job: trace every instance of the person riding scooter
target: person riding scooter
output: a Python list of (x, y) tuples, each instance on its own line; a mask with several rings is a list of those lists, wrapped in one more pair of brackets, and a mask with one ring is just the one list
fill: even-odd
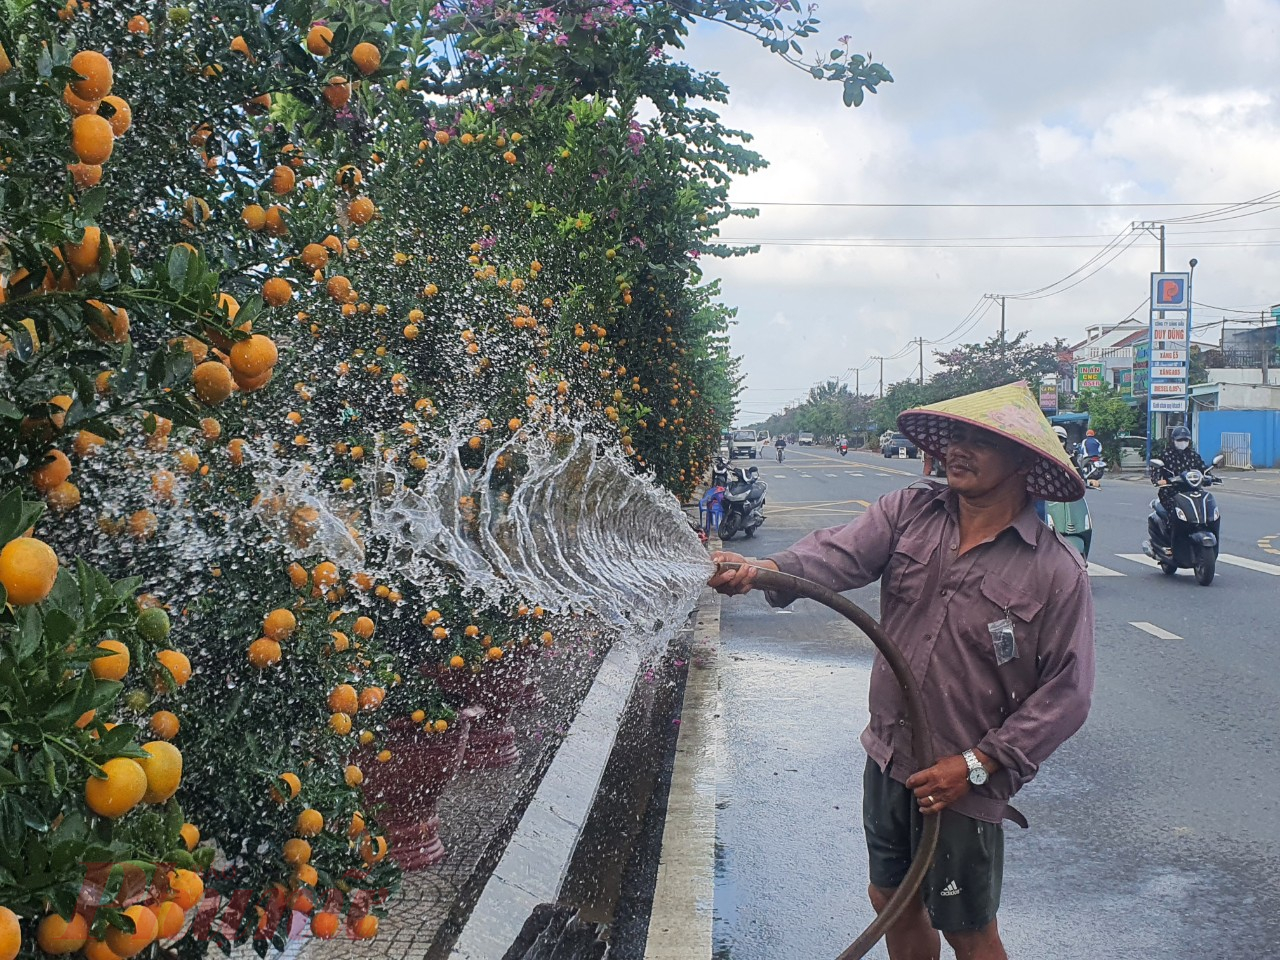
[(1094, 430), (1089, 429), (1081, 446), (1080, 455), (1080, 461), (1087, 485), (1100, 490), (1101, 471), (1095, 467), (1101, 459), (1103, 449), (1101, 442), (1097, 437)]
[(843, 456), (847, 455), (848, 449), (848, 440), (841, 436), (837, 441), (836, 446), (839, 453)]
[(1178, 493), (1170, 483), (1168, 477), (1176, 477), (1188, 470), (1198, 470), (1203, 472), (1206, 468), (1204, 461), (1192, 446), (1190, 429), (1180, 425), (1173, 428), (1170, 434), (1170, 442), (1161, 458), (1163, 462), (1163, 468), (1152, 467), (1150, 473), (1151, 482), (1158, 487), (1159, 504), (1156, 511), (1164, 524), (1167, 538), (1169, 527), (1169, 514)]

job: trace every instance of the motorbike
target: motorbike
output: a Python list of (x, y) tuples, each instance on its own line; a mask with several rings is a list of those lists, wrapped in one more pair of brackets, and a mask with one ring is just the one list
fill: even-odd
[(759, 471), (756, 466), (731, 470), (723, 499), (723, 516), (717, 529), (722, 541), (729, 541), (740, 529), (746, 538), (751, 538), (765, 519), (764, 509), (767, 483), (758, 479)]
[(848, 451), (848, 446), (847, 442), (839, 444), (839, 452), (842, 457), (846, 456)]
[(1143, 553), (1155, 560), (1166, 575), (1172, 575), (1179, 569), (1192, 569), (1199, 584), (1207, 587), (1214, 578), (1220, 543), (1220, 514), (1214, 497), (1207, 487), (1224, 482), (1212, 472), (1224, 461), (1220, 454), (1204, 471), (1188, 470), (1176, 475), (1159, 459), (1150, 459), (1149, 464), (1161, 472), (1175, 492), (1172, 514), (1166, 510), (1157, 498), (1151, 501), (1152, 511), (1148, 518), (1149, 539), (1142, 543)]
[(1101, 456), (1090, 456), (1081, 449), (1077, 452), (1075, 461), (1077, 469), (1088, 486), (1099, 486), (1105, 474), (1107, 464)]
[(1071, 502), (1046, 501), (1044, 505), (1044, 520), (1049, 527), (1057, 532), (1088, 561), (1092, 537), (1092, 526), (1089, 508), (1085, 498)]
[(709, 539), (711, 531), (718, 528), (724, 516), (724, 499), (729, 482), (729, 467), (723, 458), (717, 457), (714, 461), (710, 483), (706, 492), (699, 502), (699, 515), (698, 534), (701, 541), (705, 543)]

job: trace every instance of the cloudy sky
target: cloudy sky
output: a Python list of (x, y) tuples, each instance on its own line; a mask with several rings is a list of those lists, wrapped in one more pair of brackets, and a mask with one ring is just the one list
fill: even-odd
[[(737, 34), (714, 26), (698, 30), (688, 47), (689, 62), (722, 75), (734, 93), (722, 116), (729, 126), (751, 131), (771, 167), (734, 184), (733, 202), (766, 204), (759, 219), (725, 223), (724, 238), (771, 241), (752, 257), (705, 264), (740, 313), (732, 338), (748, 379), (741, 422), (753, 421), (803, 396), (814, 382), (859, 371), (862, 392), (875, 392), (883, 355), (885, 384), (916, 374), (917, 353), (910, 339), (948, 340), (985, 293), (1019, 294), (1049, 285), (1080, 267), (1134, 220), (1173, 220), (1280, 191), (1280, 3), (1275, 0), (1075, 0), (1048, 4), (1024, 0), (824, 0), (817, 11), (825, 28), (812, 50), (828, 50), (842, 33), (889, 68), (897, 81), (857, 110), (842, 107), (839, 86), (816, 82)], [(1280, 206), (1255, 205), (1245, 217), (1168, 225), (1168, 270), (1197, 258), (1195, 301), (1254, 312), (1280, 301)], [(1142, 304), (1159, 258), (1155, 239), (1143, 235), (1092, 278), (1050, 297), (1007, 301), (1008, 331), (1029, 330), (1036, 340), (1081, 338), (1088, 324), (1132, 316)], [(998, 331), (999, 308), (995, 304), (961, 341), (982, 340)], [(840, 206), (836, 204), (1135, 204), (1131, 206)], [(1197, 309), (1196, 324), (1225, 316), (1222, 309)], [(937, 365), (926, 343), (925, 375)]]

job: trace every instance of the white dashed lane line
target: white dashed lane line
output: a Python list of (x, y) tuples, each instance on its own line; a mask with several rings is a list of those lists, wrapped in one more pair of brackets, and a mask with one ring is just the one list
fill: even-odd
[(1280, 576), (1280, 565), (1250, 559), (1227, 554), (1220, 554), (1218, 558), (1219, 562), (1276, 576)]
[(1090, 561), (1087, 567), (1087, 572), (1090, 577), (1123, 577), (1127, 574), (1120, 572)]
[[(1145, 565), (1154, 569), (1160, 569), (1159, 564), (1154, 560), (1144, 554), (1126, 554), (1115, 555), (1121, 558)], [(1180, 569), (1177, 574), (1184, 575), (1194, 575), (1190, 569)], [(1221, 570), (1216, 574), (1221, 577)], [(1220, 555), (1219, 560), (1225, 560)]]
[(1181, 640), (1183, 638), (1148, 622), (1130, 622), (1130, 625), (1135, 627), (1161, 640)]

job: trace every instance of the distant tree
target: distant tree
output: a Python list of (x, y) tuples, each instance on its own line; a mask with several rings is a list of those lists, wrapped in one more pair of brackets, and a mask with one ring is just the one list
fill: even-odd
[(934, 402), (937, 398), (932, 382), (921, 385), (915, 380), (904, 380), (890, 386), (883, 397), (874, 402), (872, 406), (872, 416), (877, 430), (896, 429), (897, 416), (904, 410)]
[(935, 389), (939, 400), (1000, 386), (1018, 380), (1026, 380), (1034, 387), (1038, 386), (1044, 375), (1058, 372), (1063, 341), (1037, 344), (1028, 342), (1025, 330), (1011, 340), (994, 336), (984, 343), (965, 344), (947, 352), (935, 352), (935, 356), (943, 368), (930, 379), (929, 385)]
[(1136, 407), (1130, 405), (1120, 391), (1108, 385), (1084, 390), (1076, 397), (1076, 410), (1089, 414), (1090, 426), (1103, 444), (1105, 457), (1114, 463), (1118, 463), (1120, 453), (1117, 438), (1122, 435), (1133, 433), (1139, 423), (1139, 413)]

